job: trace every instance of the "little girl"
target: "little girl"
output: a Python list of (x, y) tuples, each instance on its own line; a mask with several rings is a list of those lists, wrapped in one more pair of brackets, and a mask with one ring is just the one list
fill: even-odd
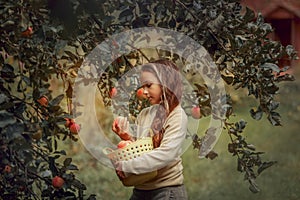
[[(183, 168), (181, 158), (181, 147), (186, 135), (187, 129), (187, 117), (180, 104), (182, 93), (182, 84), (178, 67), (172, 62), (168, 60), (158, 60), (153, 62), (143, 65), (141, 70), (140, 79), (144, 93), (151, 105), (151, 106), (142, 110), (138, 116), (136, 122), (137, 126), (144, 127), (150, 127), (153, 134), (153, 141), (154, 149), (134, 159), (126, 161), (119, 161), (115, 163), (116, 171), (120, 179), (126, 179), (125, 172), (136, 174), (141, 174), (157, 170), (157, 175), (152, 179), (138, 185), (135, 185), (130, 200), (146, 200), (175, 199), (186, 200), (187, 196), (183, 181)], [(118, 123), (114, 123), (112, 128), (114, 132), (118, 134), (121, 139), (126, 140), (134, 140), (131, 134), (126, 131), (126, 122), (123, 121)]]

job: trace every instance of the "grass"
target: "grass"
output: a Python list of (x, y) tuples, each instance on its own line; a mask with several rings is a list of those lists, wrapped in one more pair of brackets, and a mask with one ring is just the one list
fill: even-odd
[[(258, 177), (257, 182), (262, 192), (254, 194), (249, 191), (248, 187), (248, 183), (243, 180), (243, 175), (236, 170), (236, 158), (231, 156), (227, 151), (227, 145), (229, 141), (228, 135), (224, 132), (221, 136), (215, 148), (219, 155), (216, 159), (212, 160), (203, 159), (199, 160), (197, 157), (197, 152), (190, 147), (183, 155), (185, 182), (190, 200), (230, 200), (241, 199), (246, 200), (250, 199), (263, 200), (296, 200), (300, 199), (300, 160), (300, 147), (299, 143), (300, 139), (299, 129), (300, 115), (300, 105), (299, 82), (296, 82), (283, 85), (279, 99), (282, 103), (279, 110), (282, 115), (283, 127), (274, 127), (264, 118), (260, 121), (252, 120), (249, 114), (249, 108), (256, 105), (255, 101), (242, 99), (234, 106), (238, 109), (235, 110), (236, 116), (233, 120), (245, 119), (248, 123), (244, 134), (248, 142), (252, 143), (256, 146), (258, 151), (267, 152), (263, 157), (264, 160), (276, 160), (278, 163), (265, 171)], [(93, 158), (79, 143), (69, 144), (74, 162), (80, 169), (77, 173), (81, 181), (87, 185), (87, 194), (96, 194), (97, 199), (109, 200), (118, 199), (129, 199), (132, 188), (123, 187), (115, 174), (114, 170), (107, 168)]]
[(294, 123), (284, 127), (280, 127), (274, 128), (266, 122), (257, 122), (265, 124), (261, 126), (255, 126), (256, 122), (250, 123), (251, 121), (243, 112), (238, 115), (249, 122), (245, 132), (246, 133), (248, 142), (252, 142), (256, 145), (258, 150), (266, 152), (266, 154), (262, 157), (266, 160), (275, 160), (279, 163), (266, 170), (258, 177), (257, 182), (260, 186), (261, 192), (257, 194), (252, 194), (248, 189), (248, 183), (243, 180), (243, 175), (236, 170), (236, 158), (227, 153), (226, 148), (229, 139), (226, 133), (222, 135), (215, 149), (219, 153), (219, 157), (213, 161), (207, 160), (200, 160), (195, 163), (194, 158), (196, 153), (191, 151), (184, 155), (185, 173), (187, 189), (191, 199), (205, 199), (220, 200), (246, 199), (268, 200), (285, 199), (294, 200), (299, 199), (300, 195), (300, 189), (296, 186), (300, 184), (300, 174), (298, 170), (300, 166), (299, 157), (299, 149), (298, 141), (300, 141), (300, 136), (298, 133), (298, 124)]

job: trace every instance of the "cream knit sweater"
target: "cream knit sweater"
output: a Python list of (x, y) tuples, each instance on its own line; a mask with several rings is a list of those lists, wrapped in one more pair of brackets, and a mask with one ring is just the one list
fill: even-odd
[[(187, 129), (187, 117), (184, 111), (181, 106), (177, 106), (169, 115), (166, 120), (163, 126), (165, 130), (164, 136), (159, 147), (137, 158), (130, 160), (126, 161), (122, 161), (122, 171), (131, 173), (135, 174), (139, 174), (153, 171), (158, 169), (158, 174), (155, 178), (140, 185), (136, 185), (135, 188), (140, 189), (147, 190), (159, 188), (169, 186), (179, 185), (183, 184), (183, 169), (180, 156), (181, 154), (181, 147), (186, 135)], [(150, 127), (152, 123), (152, 120), (155, 115), (158, 105), (155, 105), (150, 107), (143, 110), (139, 115), (137, 119), (137, 125), (144, 127)], [(138, 137), (142, 137), (139, 134)]]

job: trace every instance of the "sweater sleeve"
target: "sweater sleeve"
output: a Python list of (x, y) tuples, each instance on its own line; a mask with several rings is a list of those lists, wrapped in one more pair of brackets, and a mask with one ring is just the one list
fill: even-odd
[(165, 131), (163, 138), (159, 147), (134, 159), (126, 161), (120, 161), (122, 171), (137, 174), (145, 173), (163, 168), (171, 162), (179, 158), (181, 154), (181, 146), (184, 140), (186, 135), (187, 125), (187, 117), (184, 111), (180, 108), (172, 111), (168, 117), (164, 125)]

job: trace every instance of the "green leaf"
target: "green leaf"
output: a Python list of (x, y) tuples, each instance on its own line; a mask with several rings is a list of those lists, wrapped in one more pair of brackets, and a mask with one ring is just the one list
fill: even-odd
[(16, 120), (13, 114), (8, 112), (4, 110), (3, 110), (1, 111), (0, 112), (0, 128), (3, 128), (7, 126), (15, 123), (16, 121)]
[(238, 158), (237, 161), (237, 171), (242, 172), (244, 172), (243, 160), (240, 158)]
[(258, 186), (254, 180), (255, 179), (250, 178), (249, 181), (250, 184), (249, 189), (251, 192), (256, 193), (260, 192), (260, 190)]
[(279, 76), (275, 78), (276, 83), (277, 82), (286, 81), (294, 81), (295, 79), (296, 78), (292, 75), (288, 74), (284, 74), (284, 75)]
[(246, 147), (247, 148), (253, 151), (257, 150), (256, 149), (255, 146), (251, 144), (247, 144)]
[(30, 86), (30, 79), (26, 76), (22, 76), (22, 80), (26, 83), (27, 86)]
[(0, 104), (1, 104), (8, 101), (8, 98), (5, 94), (1, 93), (0, 96)]
[(295, 48), (291, 45), (287, 45), (285, 49), (285, 50), (289, 57), (292, 57), (290, 58), (295, 60), (298, 59), (297, 52), (296, 50), (295, 52)]
[(23, 134), (24, 130), (24, 124), (23, 124), (19, 122), (15, 122), (17, 123), (13, 123), (6, 126), (4, 130), (1, 131), (8, 136), (8, 140), (14, 140), (18, 139), (23, 140), (18, 142), (14, 141), (16, 146), (17, 145), (18, 145), (17, 147), (23, 148), (23, 146), (21, 145), (29, 145), (27, 144), (28, 143), (20, 145), (24, 140)]
[(250, 111), (251, 117), (256, 120), (260, 120), (262, 118), (263, 114), (263, 112), (260, 108), (260, 106), (257, 110), (256, 112), (254, 109), (251, 109)]
[(75, 193), (74, 193), (70, 191), (66, 191), (65, 193), (64, 191), (64, 199), (76, 199), (76, 197)]
[(61, 150), (60, 153), (63, 155), (67, 155), (66, 151), (65, 150)]
[(279, 107), (280, 103), (275, 101), (273, 101), (267, 106), (270, 111), (271, 111), (275, 110)]
[(272, 166), (278, 162), (275, 161), (272, 161), (268, 162), (263, 162), (259, 167), (257, 171), (258, 174), (260, 174), (266, 169)]
[(218, 155), (216, 152), (212, 151), (210, 151), (205, 157), (210, 159), (211, 160), (215, 159)]
[(68, 170), (79, 170), (77, 166), (72, 164), (71, 164), (65, 168)]
[(133, 14), (132, 9), (127, 9), (123, 11), (122, 11), (119, 16), (119, 19), (121, 23), (124, 23), (132, 20), (133, 16)]
[(209, 116), (211, 113), (211, 107), (207, 106), (202, 106), (200, 111), (203, 116)]
[(87, 200), (96, 200), (96, 195), (95, 194), (91, 194), (88, 198)]
[(280, 72), (280, 67), (279, 69), (278, 65), (271, 63), (265, 63), (259, 67), (262, 68), (266, 70), (270, 69), (271, 70), (278, 73)]
[(72, 184), (73, 186), (78, 188), (82, 190), (86, 190), (86, 186), (79, 181), (79, 180), (76, 179), (72, 181)]
[(64, 166), (67, 167), (71, 164), (72, 160), (72, 158), (66, 158), (64, 161)]
[(239, 132), (242, 132), (243, 130), (246, 126), (247, 122), (242, 119), (243, 120), (239, 120), (241, 121), (235, 123), (236, 130)]
[(206, 25), (214, 32), (215, 32), (221, 29), (222, 26), (223, 28), (224, 21), (225, 19), (223, 15), (221, 14), (219, 15), (218, 16), (218, 17), (212, 21), (211, 21)]
[[(56, 139), (54, 139), (54, 148), (56, 151), (58, 147), (58, 143)], [(58, 157), (60, 156), (58, 155), (57, 155)]]
[(244, 16), (243, 17), (243, 18), (245, 21), (246, 22), (252, 21), (255, 17), (255, 15), (254, 11), (247, 7), (246, 8), (246, 12)]
[(281, 117), (279, 113), (275, 112), (271, 112), (268, 116), (268, 120), (270, 121), (273, 126), (281, 126)]
[(78, 58), (75, 54), (70, 51), (65, 51), (65, 53), (69, 56), (71, 60), (77, 60)]
[(12, 102), (7, 102), (0, 105), (0, 110), (6, 110), (11, 108), (14, 107), (15, 104)]
[(222, 79), (229, 85), (233, 83), (234, 77), (235, 76), (230, 75), (226, 76), (226, 75), (221, 74)]
[(41, 171), (39, 172), (41, 177), (45, 177), (43, 178), (47, 177), (51, 177), (52, 174), (50, 170), (44, 170), (46, 171)]
[(55, 158), (51, 157), (49, 157), (49, 168), (51, 171), (53, 175), (53, 176), (58, 175), (58, 170), (55, 164)]
[(60, 104), (60, 103), (64, 98), (64, 94), (62, 94), (58, 96), (57, 97), (50, 101), (50, 105), (55, 106), (59, 104)]
[(228, 152), (230, 153), (234, 153), (236, 150), (236, 145), (232, 143), (229, 143), (228, 146)]
[(175, 28), (176, 26), (176, 22), (174, 18), (172, 17), (170, 21), (169, 22), (169, 27), (171, 28)]
[(1, 24), (0, 27), (3, 28), (6, 26), (11, 26), (15, 24), (15, 22), (11, 20), (7, 20), (7, 21)]
[(12, 66), (8, 64), (4, 64), (4, 66), (2, 68), (1, 73), (1, 77), (10, 78), (15, 78), (16, 76), (14, 72), (14, 70), (13, 66)]

